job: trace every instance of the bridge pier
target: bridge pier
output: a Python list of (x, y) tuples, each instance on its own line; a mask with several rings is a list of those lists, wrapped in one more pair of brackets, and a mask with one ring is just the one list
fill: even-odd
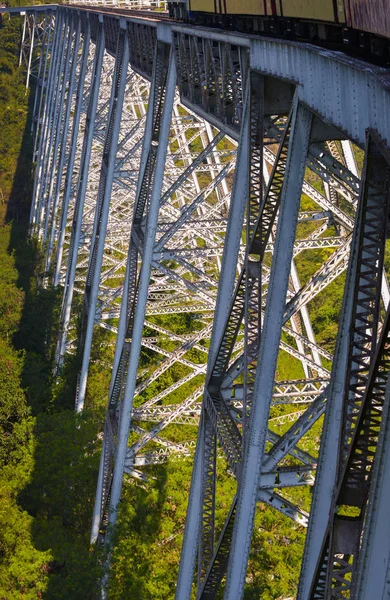
[[(68, 259), (65, 276), (64, 289), (60, 321), (60, 327), (56, 358), (57, 366), (62, 366), (65, 354), (74, 288), (76, 272), (77, 258), (79, 251), (84, 207), (87, 190), (88, 176), (91, 157), (100, 86), (103, 65), (104, 49), (105, 49), (103, 20), (99, 18), (97, 39), (95, 45), (95, 50), (93, 68), (91, 79), (83, 142), (80, 159), (79, 170), (72, 222), (71, 235), (68, 252)], [(58, 285), (60, 280), (62, 261), (62, 256), (58, 255), (54, 281), (54, 285)], [(72, 171), (68, 170), (67, 177), (70, 187), (72, 183)], [(63, 253), (62, 239), (59, 248), (59, 253)], [(62, 237), (66, 234), (64, 229)], [(69, 187), (66, 194), (70, 193)]]

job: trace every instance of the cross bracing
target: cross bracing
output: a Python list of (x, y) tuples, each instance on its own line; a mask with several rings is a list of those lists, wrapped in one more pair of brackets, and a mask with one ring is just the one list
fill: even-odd
[[(47, 264), (42, 283), (59, 285), (65, 289), (57, 357), (60, 370), (66, 352), (77, 347), (83, 362), (76, 392), (77, 410), (83, 409), (92, 342), (99, 324), (116, 340), (92, 537), (111, 544), (105, 525), (115, 525), (123, 476), (147, 483), (149, 467), (176, 455), (193, 456), (194, 438), (178, 443), (169, 425), (200, 426), (176, 598), (189, 598), (194, 584), (199, 598), (213, 598), (223, 581), (226, 599), (242, 597), (256, 503), (266, 503), (309, 530), (298, 596), (328, 597), (329, 588), (340, 587), (340, 597), (355, 597), (355, 585), (366, 586), (357, 543), (350, 554), (337, 546), (339, 521), (332, 489), (347, 489), (344, 455), (360, 452), (359, 423), (373, 412), (370, 403), (385, 402), (368, 391), (376, 385), (370, 370), (379, 331), (384, 341), (387, 329), (379, 324), (390, 295), (383, 263), (386, 222), (388, 112), (368, 109), (366, 95), (357, 93), (369, 81), (375, 107), (388, 103), (382, 70), (291, 43), (283, 49), (273, 41), (211, 32), (134, 17), (125, 18), (63, 8), (56, 10), (55, 23), (38, 67), (45, 83), (37, 111), (37, 168), (31, 225), (43, 240)], [(325, 343), (315, 318), (333, 281), (343, 276), (347, 281), (337, 344)], [(220, 456), (226, 459), (230, 476), (238, 478), (237, 491), (222, 527), (215, 521), (215, 498)], [(303, 443), (325, 412), (322, 449), (308, 452)], [(352, 87), (355, 104), (352, 112), (330, 98), (339, 96), (344, 84)], [(374, 451), (368, 452), (364, 468), (370, 471), (378, 439), (382, 461), (387, 460), (376, 420)], [(299, 502), (299, 487), (312, 484), (319, 463), (312, 504)], [(170, 326), (171, 315), (187, 315), (190, 325), (179, 333)], [(280, 377), (287, 357), (300, 373), (300, 380)], [(321, 78), (328, 77), (329, 99), (318, 96)], [(148, 368), (138, 368), (141, 347), (151, 358)], [(177, 373), (169, 385), (159, 386), (166, 373)], [(379, 353), (374, 363), (383, 371), (383, 356)], [(74, 320), (81, 306), (80, 331)], [(289, 53), (289, 63), (280, 59), (282, 50)], [(371, 213), (362, 207), (377, 202)], [(373, 511), (367, 518), (376, 527)], [(372, 492), (373, 504), (381, 500)]]

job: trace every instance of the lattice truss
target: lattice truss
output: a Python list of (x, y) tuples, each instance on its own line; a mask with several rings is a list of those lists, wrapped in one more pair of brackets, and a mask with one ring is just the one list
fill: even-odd
[[(365, 203), (376, 202), (375, 185), (382, 199), (387, 179), (361, 182), (362, 152), (301, 105), (293, 86), (249, 70), (246, 49), (192, 35), (174, 34), (172, 46), (157, 39), (156, 30), (141, 24), (121, 25), (108, 17), (92, 15), (73, 20), (66, 11), (59, 11), (49, 68), (40, 60), (47, 85), (39, 103), (37, 166), (31, 223), (46, 248), (46, 277), (65, 287), (57, 359), (60, 368), (66, 353), (77, 347), (83, 360), (76, 393), (76, 409), (83, 409), (93, 336), (97, 324), (115, 334), (116, 342), (91, 540), (106, 540), (107, 523), (115, 524), (124, 474), (147, 483), (150, 467), (174, 456), (194, 454), (193, 426), (200, 424), (177, 595), (189, 599), (196, 563), (198, 598), (214, 598), (227, 570), (226, 599), (235, 600), (242, 595), (256, 503), (266, 503), (303, 526), (308, 526), (310, 498), (297, 489), (312, 484), (320, 456), (310, 440), (319, 436), (319, 421), (331, 396), (342, 398), (335, 375), (330, 383), (333, 344), (320, 344), (321, 329), (313, 330), (312, 319), (326, 297), (328, 285), (346, 271), (353, 245), (353, 264), (346, 277), (350, 299), (343, 302), (343, 330), (336, 348), (337, 368), (346, 388), (349, 372), (358, 404), (346, 407), (348, 446), (364, 393), (363, 381), (375, 348), (381, 306), (387, 309), (390, 295), (382, 263), (388, 208), (373, 209), (373, 222)], [(220, 463), (216, 456), (223, 457), (225, 470), (241, 481), (220, 532), (215, 528), (215, 495)], [(329, 563), (330, 538), (316, 535), (316, 516), (312, 517), (307, 544), (317, 543), (317, 563), (309, 552), (313, 574), (320, 555)], [(337, 579), (350, 561), (335, 545)], [(340, 344), (351, 344), (350, 363), (339, 361)], [(372, 256), (364, 238), (374, 237), (379, 251)], [(301, 376), (291, 381), (284, 376), (287, 363)], [(365, 279), (370, 272), (372, 292), (367, 305)], [(74, 319), (81, 311), (81, 323), (77, 343)], [(356, 327), (355, 342), (347, 333), (352, 322)], [(179, 439), (170, 424), (183, 425)], [(356, 209), (362, 226), (355, 229)]]
[[(238, 165), (249, 163), (249, 187), (246, 214), (246, 256), (226, 318), (220, 317), (228, 284), (220, 283), (202, 411), (176, 598), (190, 598), (193, 571), (197, 563), (197, 598), (214, 598), (226, 573), (225, 600), (242, 598), (256, 505), (265, 502), (301, 524), (308, 525), (310, 498), (303, 499), (296, 487), (314, 483), (313, 470), (317, 462), (317, 452), (309, 454), (305, 448), (316, 435), (316, 423), (324, 412), (329, 392), (329, 372), (332, 356), (317, 344), (310, 322), (310, 308), (320, 310), (320, 293), (347, 268), (359, 194), (360, 198), (358, 224), (364, 229), (359, 240), (355, 227), (354, 252), (350, 273), (361, 273), (360, 288), (347, 289), (357, 315), (356, 350), (351, 349), (352, 370), (341, 375), (345, 362), (332, 378), (332, 393), (340, 393), (340, 376), (361, 397), (372, 354), (368, 342), (375, 346), (380, 298), (387, 309), (389, 299), (387, 279), (383, 271), (383, 257), (387, 224), (388, 167), (380, 152), (376, 150), (377, 170), (362, 187), (353, 149), (338, 131), (326, 125), (293, 99), (289, 117), (272, 117), (278, 105), (283, 115), (288, 86), (253, 73), (247, 86), (248, 98), (241, 127)], [(324, 378), (315, 382), (317, 395), (309, 404), (292, 413), (276, 407), (272, 373), (278, 374), (284, 352), (301, 361), (306, 378)], [(177, 48), (182, 64), (183, 88), (193, 103), (203, 103), (201, 91), (216, 85), (206, 66), (214, 51), (204, 41), (201, 49), (197, 37), (177, 35)], [(352, 517), (346, 541), (342, 540), (348, 518), (341, 517), (344, 530), (333, 530), (335, 571), (328, 579), (327, 591), (314, 596), (303, 593), (302, 597), (329, 598), (338, 586), (340, 599), (351, 589), (351, 565), (356, 558), (364, 515), (362, 510), (359, 530)], [(218, 479), (218, 449), (222, 450), (229, 466), (240, 482), (221, 531), (215, 530), (215, 502)], [(299, 253), (313, 244), (325, 243), (331, 230), (337, 237), (336, 247), (314, 274), (304, 280), (299, 270)], [(305, 559), (313, 562), (312, 545), (322, 542), (314, 528), (328, 514), (329, 506), (318, 511), (319, 497), (329, 498), (329, 481), (316, 487), (316, 511), (312, 514)], [(239, 104), (236, 89), (232, 86), (232, 101), (227, 103), (221, 93), (217, 112), (234, 126), (234, 111)], [(234, 355), (241, 334), (244, 339), (244, 351), (237, 359)], [(358, 414), (360, 404), (351, 409), (347, 402), (345, 422), (351, 422), (350, 412)], [(329, 560), (328, 537), (322, 548), (324, 561)], [(335, 468), (337, 453), (323, 451)], [(370, 214), (365, 203), (371, 191), (374, 205)], [(362, 433), (367, 448), (373, 439), (365, 428)], [(308, 199), (316, 205), (318, 211), (305, 212)], [(302, 582), (310, 580), (310, 572), (304, 564)], [(356, 470), (361, 466), (360, 447), (355, 458)], [(238, 166), (233, 199), (241, 180)], [(352, 548), (352, 540), (355, 545), (352, 557), (345, 547)], [(318, 576), (321, 585), (324, 578), (324, 567)], [(375, 413), (376, 438), (380, 431)], [(226, 244), (235, 240), (231, 231)], [(338, 439), (329, 434), (328, 444)], [(197, 57), (190, 70), (191, 55)], [(306, 232), (305, 240), (300, 240), (302, 230)], [(327, 478), (327, 466), (320, 468)], [(313, 219), (310, 229), (304, 223)], [(360, 473), (361, 480), (366, 481), (365, 473)]]
[(22, 65), (26, 68), (26, 88), (29, 87), (31, 77), (37, 82), (41, 76), (41, 69), (44, 65), (44, 58), (47, 54), (48, 45), (50, 44), (54, 26), (54, 11), (49, 11), (41, 16), (39, 13), (24, 13), (23, 25), (19, 59), (19, 66)]
[[(389, 392), (388, 381), (390, 373), (389, 348), (390, 314), (386, 300), (382, 302), (385, 279), (383, 272), (386, 243), (389, 231), (390, 167), (390, 156), (384, 149), (380, 139), (373, 131), (367, 135), (364, 170), (353, 247), (353, 254), (347, 280), (347, 291), (343, 309), (343, 327), (339, 335), (336, 351), (338, 358), (329, 389), (329, 406), (325, 420), (314, 501), (323, 515), (313, 514), (308, 532), (300, 588), (301, 597), (309, 594), (311, 598), (368, 598), (375, 587), (371, 578), (375, 572), (377, 590), (385, 589), (384, 582), (388, 579), (386, 562), (377, 555), (388, 557), (388, 542), (383, 543), (378, 527), (378, 512), (384, 522), (382, 489), (387, 483), (384, 467), (388, 450), (388, 420)], [(340, 450), (336, 460), (326, 451), (330, 441), (339, 443)], [(330, 483), (334, 490), (333, 497), (323, 498), (324, 490)], [(333, 416), (338, 409), (343, 417), (339, 422)]]

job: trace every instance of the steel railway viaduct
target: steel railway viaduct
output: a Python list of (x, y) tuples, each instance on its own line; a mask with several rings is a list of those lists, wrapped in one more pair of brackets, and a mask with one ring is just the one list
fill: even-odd
[[(75, 394), (76, 411), (83, 411), (93, 336), (100, 325), (116, 340), (91, 539), (109, 545), (125, 477), (147, 482), (147, 466), (196, 450), (175, 600), (188, 600), (195, 585), (198, 599), (214, 599), (223, 580), (225, 600), (242, 599), (257, 503), (267, 503), (308, 529), (298, 592), (299, 600), (338, 598), (377, 600), (390, 597), (390, 522), (387, 509), (390, 487), (390, 316), (385, 251), (389, 231), (390, 73), (385, 69), (306, 44), (224, 32), (172, 22), (157, 14), (123, 12), (80, 5), (8, 9), (25, 15), (21, 55), (30, 76), (37, 77), (34, 112), (36, 170), (31, 212), (31, 231), (40, 237), (45, 257), (44, 285), (62, 286), (63, 296), (56, 366), (60, 370), (66, 354), (77, 347), (83, 359)], [(333, 356), (320, 342), (311, 322), (330, 283), (340, 276), (346, 281)], [(221, 531), (215, 531), (215, 502), (220, 454), (238, 485)], [(198, 441), (178, 442), (171, 433), (170, 424), (198, 425)], [(318, 457), (305, 450), (305, 438), (321, 417), (323, 424)], [(302, 375), (294, 380), (278, 380), (279, 358), (286, 355)], [(187, 332), (176, 334), (162, 316), (186, 313), (190, 322)], [(298, 486), (314, 485), (310, 507), (295, 500)], [(177, 365), (182, 368), (167, 387), (158, 388), (159, 377)], [(314, 268), (306, 275), (299, 270), (299, 255), (309, 257), (313, 251)], [(138, 368), (142, 346), (155, 358), (147, 369)], [(75, 315), (81, 317), (81, 335), (75, 339)], [(107, 597), (108, 580), (102, 582), (102, 596)]]

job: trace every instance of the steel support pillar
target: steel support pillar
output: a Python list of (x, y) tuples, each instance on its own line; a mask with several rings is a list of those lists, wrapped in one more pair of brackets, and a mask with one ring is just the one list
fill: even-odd
[(50, 198), (47, 193), (51, 175), (54, 144), (58, 131), (57, 126), (62, 107), (61, 102), (62, 92), (65, 88), (65, 76), (70, 64), (64, 59), (69, 58), (74, 23), (72, 17), (68, 17), (63, 24), (62, 51), (57, 49), (57, 56), (55, 60), (55, 68), (53, 74), (52, 99), (49, 105), (46, 127), (43, 138), (42, 159), (40, 173), (40, 184), (37, 191), (38, 197), (37, 217), (38, 233), (39, 238), (42, 239), (46, 221), (46, 215), (50, 205)]
[[(68, 332), (75, 280), (76, 267), (80, 241), (84, 205), (87, 186), (94, 130), (99, 94), (105, 44), (103, 17), (100, 17), (98, 27), (93, 68), (88, 103), (84, 136), (80, 162), (71, 235), (64, 289), (60, 321), (60, 329), (56, 360), (57, 366), (62, 366)], [(61, 263), (57, 260), (54, 282), (59, 282)]]
[[(73, 17), (68, 17), (63, 19), (59, 26), (59, 36), (54, 44), (56, 51), (53, 57), (53, 70), (51, 71), (50, 82), (47, 95), (48, 103), (46, 107), (46, 118), (43, 126), (42, 143), (40, 146), (36, 174), (37, 178), (37, 187), (35, 192), (37, 205), (35, 219), (38, 235), (41, 239), (45, 226), (45, 216), (50, 200), (47, 196), (47, 190), (50, 179), (52, 159), (53, 145), (55, 137), (58, 132), (57, 127), (58, 118), (60, 114), (61, 104), (60, 106), (61, 92), (65, 84), (65, 74), (69, 66), (64, 59), (70, 51), (73, 28)], [(62, 52), (59, 46), (62, 46)]]
[(53, 51), (50, 58), (50, 64), (43, 110), (41, 127), (39, 133), (39, 142), (37, 156), (37, 162), (35, 172), (33, 195), (33, 200), (30, 215), (30, 227), (32, 231), (36, 230), (39, 224), (39, 212), (40, 208), (39, 197), (40, 190), (42, 186), (42, 180), (44, 172), (43, 168), (43, 164), (46, 158), (44, 151), (46, 138), (50, 127), (50, 115), (52, 110), (52, 106), (54, 99), (54, 93), (59, 59), (60, 49), (62, 45), (61, 41), (63, 36), (64, 22), (64, 17), (61, 13), (56, 19), (56, 24), (53, 36)]
[(86, 282), (86, 288), (84, 299), (83, 319), (82, 330), (79, 349), (82, 355), (82, 363), (79, 382), (76, 392), (75, 406), (78, 412), (82, 410), (84, 405), (87, 378), (90, 356), (100, 276), (110, 204), (115, 163), (119, 133), (129, 57), (129, 43), (126, 29), (120, 29), (118, 36), (118, 44), (116, 56), (115, 72), (112, 87), (112, 94), (110, 102), (110, 111), (107, 126), (105, 143), (103, 153), (102, 172), (99, 186), (93, 238), (91, 244), (91, 251)]
[[(80, 69), (77, 73), (77, 69), (79, 58), (79, 50), (81, 31), (81, 19), (79, 18), (77, 22), (74, 43), (72, 50), (72, 56), (68, 73), (68, 80), (66, 100), (63, 104), (63, 116), (61, 116), (63, 122), (56, 147), (56, 151), (53, 158), (53, 163), (51, 179), (49, 190), (49, 198), (51, 198), (51, 209), (47, 208), (44, 237), (43, 235), (43, 244), (47, 239), (47, 245), (45, 261), (45, 273), (48, 274), (51, 268), (53, 250), (58, 233), (57, 216), (60, 200), (60, 196), (63, 179), (63, 174), (69, 150), (69, 128), (72, 107), (77, 112), (82, 109), (73, 104), (73, 92), (78, 77), (80, 77)], [(86, 62), (87, 54), (83, 51), (83, 57)], [(85, 36), (82, 43), (85, 49)], [(59, 153), (58, 160), (57, 165), (57, 153)], [(65, 92), (65, 87), (63, 93), (63, 99)]]
[[(370, 399), (373, 374), (369, 375), (370, 367), (376, 350), (385, 244), (388, 224), (389, 185), (389, 167), (371, 133), (367, 139), (365, 163), (350, 265), (345, 295), (342, 327), (346, 326), (347, 331), (340, 330), (331, 381), (319, 462), (313, 500), (315, 509), (311, 513), (300, 586), (300, 598), (328, 598), (331, 593), (334, 598), (349, 597), (354, 586), (365, 500), (363, 484), (353, 472), (357, 471), (366, 480), (364, 472), (371, 464), (371, 453), (376, 441), (370, 436), (370, 452), (365, 447), (365, 442), (359, 442), (359, 414)], [(361, 511), (360, 517), (349, 518), (347, 509)], [(386, 355), (377, 360), (388, 360)], [(382, 331), (382, 337), (387, 335), (387, 331)]]
[(27, 68), (26, 85), (26, 89), (28, 89), (30, 80), (31, 72), (32, 59), (33, 55), (35, 38), (35, 32), (36, 18), (34, 14), (32, 17), (31, 36), (29, 53), (28, 60)]
[(283, 185), (280, 210), (263, 328), (249, 426), (249, 431), (244, 444), (244, 453), (239, 484), (237, 514), (234, 526), (232, 543), (229, 560), (224, 600), (238, 600), (243, 594), (259, 485), (261, 481), (261, 467), (267, 432), (267, 422), (271, 402), (274, 376), (283, 320), (289, 273), (292, 257), (294, 240), (310, 134), (312, 114), (298, 103), (293, 119), (285, 179)]
[[(75, 163), (77, 146), (83, 103), (83, 93), (86, 86), (86, 78), (90, 46), (90, 40), (91, 36), (90, 29), (90, 20), (88, 15), (86, 21), (86, 30), (84, 34), (82, 55), (77, 89), (75, 101), (71, 140), (67, 165), (60, 219), (58, 231), (58, 239), (55, 258), (53, 283), (55, 287), (58, 287), (64, 247), (67, 217), (68, 217), (69, 204), (72, 191), (72, 180)], [(59, 183), (58, 181), (57, 190), (57, 194), (60, 194)], [(51, 266), (49, 261), (46, 271)], [(51, 258), (48, 254), (48, 262)]]
[(360, 562), (357, 566), (357, 578), (354, 597), (358, 600), (370, 600), (374, 598), (385, 600), (389, 597), (390, 563), (390, 521), (388, 517), (389, 510), (390, 484), (390, 381), (388, 379), (382, 417), (382, 421), (375, 461), (372, 473), (371, 488), (367, 509), (365, 528), (363, 533)]
[[(111, 538), (116, 522), (122, 486), (132, 409), (145, 315), (152, 259), (156, 233), (161, 194), (176, 84), (176, 70), (172, 51), (163, 41), (156, 44), (156, 52), (141, 162), (131, 235), (126, 276), (132, 282), (137, 268), (137, 253), (140, 252), (142, 258), (138, 281), (135, 287), (127, 286), (130, 297), (121, 300), (130, 308), (129, 320), (127, 329), (131, 340), (127, 364), (120, 365), (124, 379), (123, 395), (121, 400), (113, 469), (111, 482), (106, 480), (103, 484), (111, 486), (108, 494), (103, 495), (103, 490), (97, 490), (95, 512), (97, 516), (99, 499), (107, 502), (107, 506), (100, 506), (100, 519), (108, 508), (108, 523), (110, 535), (106, 537), (106, 544), (109, 550), (111, 543)], [(145, 214), (142, 248), (140, 244), (140, 227)], [(93, 523), (92, 540), (96, 538), (96, 515)], [(103, 581), (103, 597), (106, 597), (107, 577)], [(110, 423), (112, 416), (109, 409), (107, 418)], [(105, 442), (110, 446), (110, 439)]]
[[(110, 400), (116, 403), (117, 387), (122, 378), (120, 371), (126, 375), (123, 385), (123, 397), (120, 407), (120, 417), (114, 465), (112, 473), (112, 483), (107, 480), (103, 482), (103, 487), (97, 491), (91, 540), (96, 541), (99, 528), (99, 521), (103, 518), (105, 510), (109, 509), (108, 522), (115, 525), (121, 490), (131, 417), (132, 406), (145, 312), (152, 253), (154, 244), (165, 161), (175, 89), (175, 69), (172, 55), (168, 52), (165, 43), (160, 43), (158, 47), (155, 63), (149, 102), (136, 200), (133, 219), (126, 274), (126, 278), (132, 285), (127, 284), (125, 288), (127, 295), (122, 297), (122, 309), (127, 311), (127, 332), (131, 331), (131, 346), (127, 365), (122, 364), (125, 357), (123, 350), (117, 373), (113, 373), (113, 378), (117, 379), (116, 385), (111, 386), (112, 392)], [(141, 269), (139, 275), (139, 283), (134, 282), (134, 276), (138, 269), (138, 236), (135, 230), (140, 224), (147, 209)], [(109, 498), (103, 491), (108, 484), (111, 492)], [(109, 408), (107, 420), (112, 421)], [(105, 442), (109, 444), (109, 436), (105, 435)], [(103, 504), (109, 500), (109, 507)]]
[[(57, 103), (54, 116), (48, 150), (47, 175), (42, 195), (42, 210), (40, 234), (43, 246), (46, 247), (50, 219), (55, 224), (55, 214), (58, 204), (58, 196), (53, 196), (54, 185), (56, 180), (60, 175), (58, 159), (61, 144), (65, 141), (65, 151), (67, 138), (67, 132), (64, 125), (68, 126), (69, 122), (71, 103), (71, 97), (70, 92), (73, 92), (73, 86), (77, 63), (77, 57), (81, 26), (80, 19), (76, 21), (72, 18), (69, 26), (66, 50), (63, 54), (63, 63), (61, 67), (61, 91), (57, 88)], [(73, 75), (73, 80), (69, 80), (72, 73)]]
[[(217, 301), (214, 319), (214, 324), (209, 353), (208, 370), (214, 364), (221, 341), (224, 325), (228, 318), (235, 281), (235, 276), (241, 237), (245, 206), (248, 198), (250, 141), (250, 121), (248, 96), (249, 90), (247, 89), (245, 100), (238, 151), (237, 163), (230, 207)], [(190, 600), (197, 553), (201, 512), (202, 472), (204, 449), (204, 431), (201, 417), (196, 448), (184, 536), (175, 599), (180, 600)]]
[(44, 99), (46, 92), (48, 81), (47, 82), (48, 72), (48, 62), (52, 52), (54, 33), (55, 16), (50, 12), (45, 16), (44, 26), (44, 30), (42, 38), (42, 47), (40, 55), (37, 85), (34, 97), (33, 119), (32, 120), (31, 129), (34, 139), (33, 158), (33, 162), (36, 161), (37, 147), (41, 127), (42, 113), (42, 109), (44, 105)]
[[(239, 600), (243, 593), (256, 504), (265, 503), (307, 527), (309, 503), (296, 507), (278, 488), (313, 484), (316, 459), (297, 445), (322, 414), (329, 399), (299, 594), (301, 598), (354, 597), (349, 581), (358, 567), (360, 589), (375, 595), (379, 587), (366, 586), (367, 569), (351, 532), (358, 530), (364, 517), (377, 532), (376, 509), (383, 510), (383, 500), (365, 487), (371, 476), (373, 444), (367, 449), (358, 437), (367, 430), (376, 438), (381, 409), (369, 404), (375, 425), (359, 425), (368, 372), (376, 343), (380, 292), (386, 308), (390, 296), (382, 265), (387, 216), (375, 204), (373, 189), (386, 171), (373, 173), (374, 185), (361, 184), (352, 145), (343, 139), (347, 132), (363, 147), (360, 116), (351, 126), (341, 101), (336, 115), (314, 92), (320, 86), (308, 85), (306, 71), (316, 78), (315, 60), (329, 76), (325, 54), (313, 52), (311, 67), (297, 74), (296, 63), (281, 60), (273, 42), (203, 30), (190, 26), (137, 23), (137, 17), (97, 16), (96, 11), (83, 16), (92, 26), (80, 30), (76, 9), (59, 8), (53, 43), (39, 63), (39, 77), (48, 82), (36, 96), (37, 130), (35, 153), (37, 164), (31, 224), (47, 245), (46, 270), (55, 267), (54, 285), (65, 285), (57, 357), (58, 367), (75, 346), (77, 296), (85, 291), (80, 346), (82, 368), (76, 395), (78, 411), (83, 407), (95, 324), (117, 336), (91, 538), (111, 545), (124, 475), (147, 481), (147, 466), (160, 464), (174, 454), (190, 455), (194, 439), (179, 444), (163, 438), (160, 432), (171, 423), (200, 426), (175, 600), (190, 600), (197, 561), (197, 600), (214, 600), (226, 572), (225, 600)], [(351, 244), (352, 251), (335, 357), (316, 341), (310, 319), (325, 287), (346, 269)], [(368, 513), (345, 498), (351, 491), (344, 463), (356, 437), (356, 449), (366, 451), (369, 458), (363, 492), (369, 500)], [(214, 516), (220, 451), (237, 481), (237, 491), (218, 533)], [(344, 505), (361, 510), (359, 523), (346, 526), (332, 493), (335, 488)], [(168, 314), (186, 313), (191, 325), (186, 333), (170, 330)], [(179, 364), (179, 378), (154, 394), (149, 394), (161, 375)], [(367, 75), (338, 60), (339, 73), (355, 72), (348, 81), (355, 91)], [(314, 249), (320, 267), (308, 277), (301, 252)], [(285, 352), (297, 366), (296, 380), (283, 381)], [(141, 346), (155, 354), (146, 369), (138, 369)], [(368, 563), (381, 552), (372, 546), (372, 531), (364, 545)], [(89, 84), (88, 42), (96, 42), (92, 80)], [(237, 137), (241, 132), (231, 205), (228, 211)], [(348, 554), (338, 535), (346, 530), (355, 545)], [(362, 187), (369, 200), (363, 213), (355, 210)], [(153, 74), (144, 136), (143, 127), (148, 88), (152, 62)], [(290, 111), (295, 88), (285, 81), (299, 81), (292, 117)], [(82, 99), (89, 92), (85, 132)], [(300, 225), (296, 228), (301, 192), (309, 197), (302, 199)], [(33, 68), (35, 53), (30, 49), (26, 66)], [(294, 45), (295, 56), (306, 56), (306, 49)], [(249, 55), (262, 74), (248, 68)], [(376, 86), (365, 86), (376, 98), (380, 98)], [(81, 38), (84, 47), (80, 62), (76, 63)], [(246, 231), (242, 233), (243, 211), (247, 208)], [(374, 466), (377, 482), (385, 468)], [(378, 455), (387, 464), (380, 440)], [(332, 378), (326, 361), (334, 359)], [(175, 90), (176, 70), (181, 99)], [(307, 167), (313, 174), (302, 182)], [(382, 375), (380, 406), (384, 404)], [(110, 76), (116, 59), (114, 83)], [(355, 218), (359, 223), (352, 240)], [(277, 59), (269, 65), (268, 54)]]
[(22, 62), (25, 62), (27, 72), (26, 75), (26, 91), (29, 87), (33, 55), (35, 49), (36, 39), (37, 17), (37, 15), (33, 14), (28, 14), (26, 13), (24, 17), (22, 37), (19, 60), (19, 66), (21, 66)]

